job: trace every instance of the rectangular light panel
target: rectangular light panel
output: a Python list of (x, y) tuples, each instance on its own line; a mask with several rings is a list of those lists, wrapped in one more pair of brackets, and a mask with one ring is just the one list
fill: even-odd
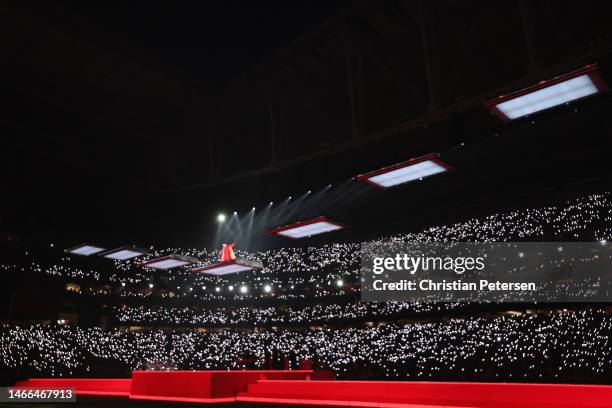
[(605, 85), (598, 73), (595, 66), (590, 66), (584, 69), (547, 81), (543, 81), (536, 85), (486, 103), (485, 106), (503, 120), (507, 121), (516, 119), (577, 100), (600, 92), (605, 89)]
[(300, 222), (293, 224), (276, 228), (269, 230), (269, 234), (274, 234), (296, 239), (320, 234), (342, 229), (343, 226), (329, 220), (325, 217), (319, 217), (314, 219)]
[(157, 269), (161, 269), (165, 270), (190, 264), (195, 260), (177, 255), (172, 255), (154, 259), (144, 262), (142, 265), (146, 267)]
[(88, 256), (104, 251), (104, 248), (96, 247), (97, 246), (86, 245), (84, 244), (67, 250), (67, 252), (78, 255), (87, 256)]
[(544, 88), (534, 92), (504, 102), (497, 105), (498, 109), (511, 120), (528, 115), (588, 96), (599, 92), (587, 74), (583, 75), (564, 82)]
[(220, 263), (216, 264), (192, 269), (191, 272), (198, 272), (205, 273), (211, 275), (220, 276), (234, 273), (243, 272), (255, 269), (253, 266), (245, 265), (238, 263)]
[(121, 248), (105, 254), (103, 256), (110, 259), (117, 260), (125, 260), (133, 258), (144, 255), (147, 251), (140, 250), (133, 248)]
[(365, 182), (379, 188), (386, 188), (420, 179), (437, 174), (445, 172), (449, 169), (449, 166), (439, 160), (437, 154), (433, 154), (414, 159), (362, 175), (356, 176), (357, 180)]

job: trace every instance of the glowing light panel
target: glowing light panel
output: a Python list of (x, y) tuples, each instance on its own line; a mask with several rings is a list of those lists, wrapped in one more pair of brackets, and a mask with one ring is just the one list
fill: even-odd
[(143, 263), (142, 265), (146, 267), (157, 269), (169, 269), (186, 265), (193, 263), (195, 260), (187, 257), (183, 257), (178, 255), (170, 255), (172, 256), (167, 256), (150, 260)]
[(370, 184), (379, 188), (386, 188), (413, 181), (418, 180), (437, 174), (445, 172), (449, 169), (449, 166), (439, 160), (437, 154), (432, 154), (387, 167), (365, 174), (356, 176), (356, 179)]
[(567, 81), (545, 88), (523, 96), (512, 99), (497, 105), (497, 108), (510, 119), (515, 119), (521, 117), (588, 96), (597, 93), (597, 89), (591, 80), (586, 74)]
[(104, 251), (104, 248), (84, 244), (67, 250), (67, 252), (78, 255), (87, 256), (88, 256)]
[(548, 81), (543, 81), (536, 85), (496, 99), (484, 104), (501, 119), (505, 121), (513, 120), (596, 94), (607, 88), (598, 73), (594, 64), (585, 68)]
[(300, 222), (285, 226), (278, 227), (270, 230), (269, 233), (296, 239), (320, 234), (342, 229), (343, 226), (329, 220), (325, 217), (319, 217), (314, 219)]
[(210, 265), (202, 267), (194, 268), (190, 271), (205, 273), (211, 275), (220, 276), (234, 273), (243, 272), (249, 271), (254, 269), (254, 267), (249, 265), (232, 262), (230, 263), (222, 263)]
[(146, 251), (133, 248), (119, 248), (121, 249), (114, 250), (110, 252), (103, 255), (106, 258), (117, 260), (125, 260), (133, 258), (144, 255)]

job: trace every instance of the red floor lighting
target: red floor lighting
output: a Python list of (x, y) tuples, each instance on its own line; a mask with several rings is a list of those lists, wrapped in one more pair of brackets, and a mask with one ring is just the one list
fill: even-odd
[(17, 382), (16, 387), (47, 388), (75, 387), (77, 395), (121, 396), (133, 399), (206, 403), (221, 402), (258, 402), (266, 405), (281, 404), (328, 406), (349, 406), (391, 408), (414, 408), (418, 407), (439, 408), (517, 408), (609, 408), (612, 404), (612, 386), (598, 385), (511, 383), (393, 381), (335, 381), (331, 372), (306, 370), (238, 370), (234, 371), (133, 371), (131, 379), (33, 379)]

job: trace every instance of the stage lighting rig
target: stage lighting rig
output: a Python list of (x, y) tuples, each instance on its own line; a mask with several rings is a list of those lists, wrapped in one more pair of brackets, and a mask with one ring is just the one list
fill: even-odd
[(270, 235), (279, 235), (296, 239), (321, 234), (342, 229), (345, 227), (322, 216), (312, 219), (298, 222), (291, 224), (273, 228), (268, 231)]
[(104, 249), (104, 248), (86, 244), (82, 244), (77, 246), (76, 246), (66, 250), (67, 253), (84, 256), (88, 256), (99, 253), (105, 250)]
[(387, 188), (417, 180), (430, 176), (448, 171), (451, 167), (439, 159), (439, 154), (434, 153), (379, 169), (365, 174), (356, 175), (357, 180), (367, 183), (377, 188)]
[(519, 90), (508, 95), (502, 95), (493, 100), (487, 102), (483, 105), (503, 121), (507, 122), (561, 105), (599, 93), (607, 89), (606, 85), (599, 73), (595, 64), (546, 81), (542, 81), (535, 85)]

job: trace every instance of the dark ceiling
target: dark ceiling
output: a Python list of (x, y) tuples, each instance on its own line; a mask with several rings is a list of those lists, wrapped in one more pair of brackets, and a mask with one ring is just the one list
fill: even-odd
[[(239, 211), (345, 180), (358, 173), (433, 151), (445, 152), (458, 168), (459, 179), (445, 178), (419, 188), (419, 200), (412, 199), (415, 189), (392, 192), (396, 206), (381, 207), (380, 196), (359, 193), (351, 206), (334, 206), (326, 210), (354, 225), (350, 236), (359, 236), (361, 221), (369, 232), (393, 229), (376, 221), (382, 210), (398, 226), (415, 225), (415, 217), (402, 217), (402, 210), (418, 211), (420, 223), (428, 210), (434, 220), (449, 219), (457, 208), (475, 207), (486, 195), (523, 197), (526, 193), (585, 180), (600, 170), (601, 162), (584, 167), (580, 175), (557, 171), (549, 165), (608, 153), (596, 138), (590, 146), (576, 149), (569, 129), (584, 129), (597, 138), (573, 111), (541, 116), (551, 122), (538, 130), (519, 124), (503, 126), (481, 108), (483, 100), (597, 61), (605, 75), (610, 73), (611, 25), (599, 2), (531, 1), (409, 1), (251, 2), (234, 0), (221, 2), (0, 2), (0, 42), (3, 52), (1, 91), (4, 104), (0, 113), (2, 184), (0, 231), (24, 238), (71, 243), (100, 239), (117, 246), (126, 242), (198, 245), (209, 244), (215, 211)], [(534, 175), (543, 166), (548, 174), (524, 184), (505, 168), (524, 150), (538, 152), (517, 175)], [(609, 106), (608, 96), (587, 104), (591, 122)], [(554, 131), (566, 138), (546, 164), (536, 158), (556, 145)], [(440, 188), (453, 187), (456, 203), (450, 206)], [(493, 135), (511, 133), (514, 138), (491, 142)], [(470, 150), (457, 149), (463, 141)], [(487, 192), (477, 189), (486, 181)], [(292, 215), (308, 216), (312, 210)]]

